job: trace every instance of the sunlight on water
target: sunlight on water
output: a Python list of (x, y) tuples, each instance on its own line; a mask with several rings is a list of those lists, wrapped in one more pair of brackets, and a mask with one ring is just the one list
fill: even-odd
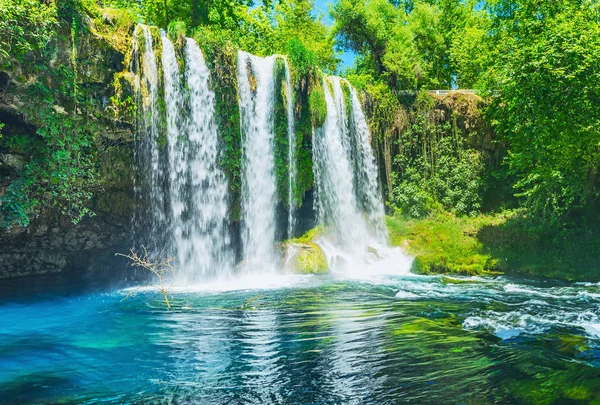
[[(80, 293), (76, 291), (33, 295), (22, 289), (22, 295), (4, 296), (0, 304), (0, 398), (9, 403), (285, 403), (343, 403), (370, 404), (409, 402), (428, 404), (453, 403), (531, 403), (528, 383), (537, 384), (538, 378), (549, 382), (547, 390), (538, 392), (539, 398), (562, 398), (568, 402), (570, 386), (576, 385), (591, 399), (600, 396), (600, 343), (598, 314), (600, 285), (551, 284), (504, 278), (491, 279), (420, 276), (405, 274), (357, 280), (335, 274), (328, 276), (269, 275), (267, 282), (260, 276), (172, 291), (173, 310), (167, 311), (159, 293), (149, 288), (136, 290), (133, 296), (122, 300), (129, 291)], [(538, 292), (536, 299), (516, 289)]]

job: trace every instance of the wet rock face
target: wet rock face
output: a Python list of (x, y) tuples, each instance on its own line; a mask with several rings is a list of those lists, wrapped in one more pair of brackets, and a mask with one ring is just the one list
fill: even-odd
[[(126, 265), (122, 258), (115, 257), (115, 252), (127, 252), (133, 243), (132, 216), (134, 206), (133, 185), (133, 126), (131, 117), (125, 117), (116, 113), (109, 99), (115, 94), (114, 77), (124, 70), (124, 51), (116, 48), (104, 38), (96, 34), (82, 31), (78, 41), (79, 74), (78, 83), (94, 102), (95, 108), (93, 115), (98, 123), (101, 136), (99, 140), (97, 162), (99, 180), (89, 207), (95, 213), (94, 217), (86, 217), (77, 224), (61, 214), (57, 208), (45, 207), (37, 218), (33, 218), (28, 227), (0, 228), (0, 279), (28, 276), (34, 276), (92, 270), (96, 272), (113, 272)], [(39, 123), (29, 122), (23, 112), (28, 101), (28, 88), (38, 80), (50, 79), (32, 76), (17, 81), (23, 74), (22, 68), (17, 64), (0, 72), (0, 122), (4, 124), (2, 134), (6, 140), (15, 135), (32, 140), (36, 139)], [(31, 158), (28, 153), (11, 146), (9, 142), (0, 143), (0, 198), (20, 175)], [(48, 62), (51, 68), (69, 65), (70, 47), (68, 26), (61, 36), (56, 54)], [(56, 110), (59, 114), (66, 108), (57, 100)], [(128, 87), (120, 90), (119, 96), (127, 96)]]
[(89, 270), (100, 271), (112, 271), (115, 266), (124, 267), (125, 263), (114, 256), (115, 252), (127, 252), (132, 242), (131, 219), (132, 203), (118, 205), (113, 212), (98, 210), (96, 216), (84, 219), (75, 225), (67, 219), (47, 209), (26, 228), (16, 227), (0, 231), (0, 279), (19, 277), (62, 273), (74, 271), (81, 272)]

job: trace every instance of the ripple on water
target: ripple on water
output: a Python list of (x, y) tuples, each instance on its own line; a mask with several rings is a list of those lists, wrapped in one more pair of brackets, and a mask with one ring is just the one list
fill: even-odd
[[(67, 299), (58, 296), (24, 305), (0, 304), (0, 322), (8, 327), (0, 329), (0, 397), (19, 403), (126, 403), (339, 403), (371, 404), (409, 402), (426, 404), (457, 403), (536, 403), (553, 398), (568, 400), (578, 394), (592, 400), (600, 396), (600, 374), (598, 348), (600, 344), (600, 303), (582, 293), (595, 291), (593, 286), (543, 285), (505, 279), (479, 280), (458, 278), (444, 282), (438, 277), (399, 275), (368, 279), (334, 277), (281, 278), (281, 287), (236, 288), (225, 291), (212, 286), (203, 290), (173, 290), (173, 310), (167, 311), (159, 291), (148, 289), (123, 301), (121, 294), (87, 294)], [(532, 388), (526, 382), (539, 383), (540, 379), (551, 382), (552, 390), (531, 399)], [(55, 391), (34, 389), (34, 385), (41, 381), (68, 381), (69, 391), (62, 390), (59, 382)], [(542, 292), (549, 296), (531, 295), (527, 290)], [(578, 386), (577, 393), (559, 388)]]

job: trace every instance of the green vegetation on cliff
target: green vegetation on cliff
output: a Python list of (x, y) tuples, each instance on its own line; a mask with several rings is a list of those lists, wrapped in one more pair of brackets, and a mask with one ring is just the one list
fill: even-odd
[[(0, 6), (0, 67), (12, 83), (6, 92), (4, 100), (9, 100), (4, 109), (11, 123), (0, 143), (0, 149), (22, 157), (25, 162), (23, 167), (16, 168), (17, 176), (4, 192), (1, 200), (2, 222), (4, 226), (20, 225), (25, 226), (44, 209), (55, 209), (76, 223), (86, 215), (93, 215), (90, 201), (94, 192), (102, 188), (101, 162), (112, 154), (113, 147), (104, 137), (112, 121), (98, 106), (102, 101), (104, 88), (110, 87), (113, 80), (111, 63), (116, 63), (124, 58), (111, 44), (118, 32), (126, 40), (129, 27), (111, 19), (114, 15), (103, 16), (96, 4), (76, 1), (46, 2), (23, 0), (3, 2)], [(105, 21), (113, 21), (113, 36), (105, 36)]]

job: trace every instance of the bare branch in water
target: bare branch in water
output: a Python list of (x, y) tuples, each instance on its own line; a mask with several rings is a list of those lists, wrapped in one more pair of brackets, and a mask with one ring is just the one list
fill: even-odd
[[(141, 267), (153, 273), (158, 279), (160, 284), (159, 288), (163, 296), (168, 309), (171, 308), (170, 302), (167, 295), (170, 288), (172, 287), (176, 270), (173, 265), (175, 258), (175, 256), (164, 258), (164, 250), (154, 261), (150, 256), (145, 246), (142, 246), (143, 254), (139, 254), (132, 249), (131, 248), (129, 254), (116, 253), (115, 255), (124, 257), (130, 259), (132, 267)], [(169, 278), (171, 283), (167, 286), (166, 283)], [(132, 294), (129, 294), (126, 298)]]

